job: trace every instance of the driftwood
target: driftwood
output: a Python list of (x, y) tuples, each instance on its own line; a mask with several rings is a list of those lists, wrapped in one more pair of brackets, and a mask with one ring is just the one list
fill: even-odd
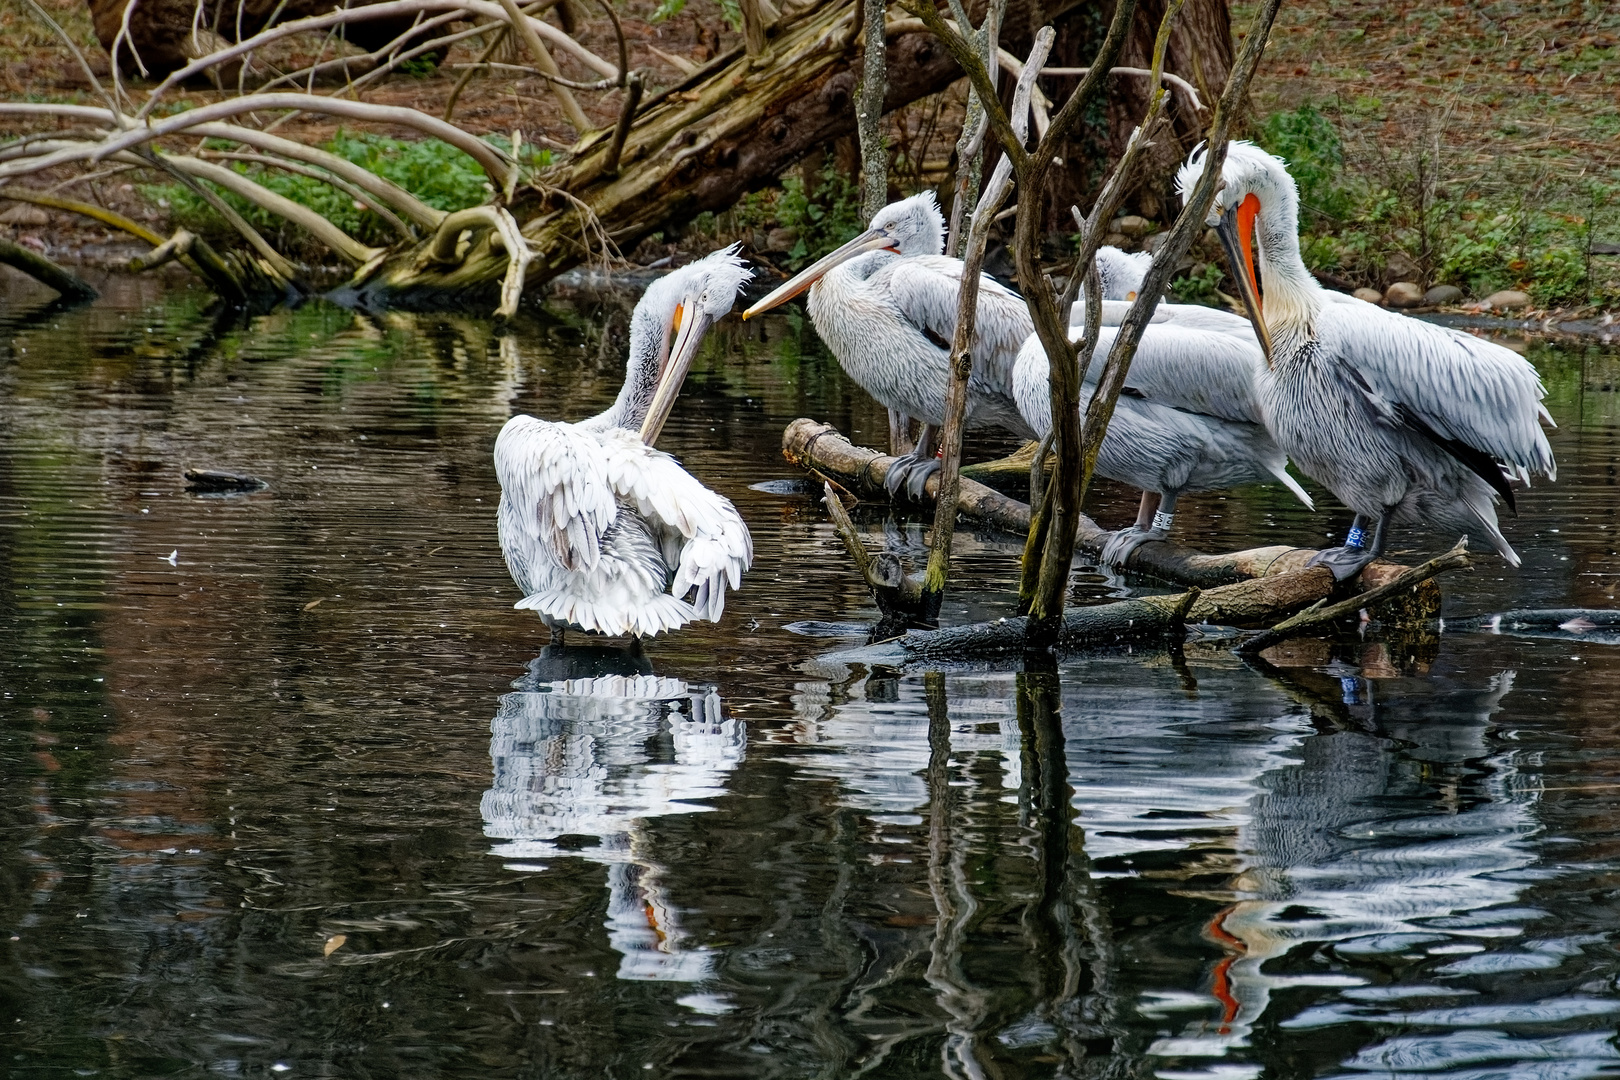
[[(1054, 647), (1061, 653), (1172, 643), (1181, 640), (1196, 604), (1198, 589), (1174, 596), (1138, 598), (1073, 609), (1066, 613)], [(1031, 651), (1030, 620), (1026, 615), (993, 621), (933, 630), (914, 630), (902, 636), (867, 647), (837, 652), (822, 658), (827, 661), (899, 666), (919, 662), (962, 662), (1022, 656)]]
[[(1169, 541), (1141, 544), (1127, 564), (1131, 570), (1163, 581), (1202, 589), (1189, 613), (1189, 621), (1252, 628), (1265, 627), (1334, 595), (1338, 587), (1325, 567), (1305, 567), (1317, 550), (1276, 545), (1225, 553), (1205, 553)], [(783, 453), (788, 462), (831, 478), (857, 496), (887, 502), (883, 479), (896, 458), (854, 445), (832, 426), (801, 417), (784, 430)], [(964, 476), (960, 481), (958, 514), (978, 523), (1016, 534), (1028, 532), (1030, 508)], [(1438, 618), (1442, 594), (1434, 581), (1422, 580), (1391, 593), (1379, 592), (1374, 599), (1373, 615), (1388, 624), (1411, 625)], [(1379, 590), (1407, 574), (1410, 568), (1379, 559), (1364, 570), (1357, 583), (1363, 590)], [(1099, 553), (1111, 534), (1082, 513), (1077, 546), (1091, 554)], [(924, 488), (925, 499), (935, 498), (937, 475)]]
[(94, 300), (99, 294), (94, 288), (75, 275), (44, 256), (10, 240), (0, 237), (0, 262), (11, 266), (32, 277), (56, 291), (66, 299), (81, 301)]
[(1240, 647), (1240, 652), (1251, 655), (1292, 637), (1301, 636), (1314, 628), (1354, 614), (1384, 598), (1429, 580), (1441, 572), (1471, 566), (1465, 537), (1449, 551), (1414, 568), (1407, 569), (1386, 583), (1348, 600), (1303, 611), (1248, 639)]

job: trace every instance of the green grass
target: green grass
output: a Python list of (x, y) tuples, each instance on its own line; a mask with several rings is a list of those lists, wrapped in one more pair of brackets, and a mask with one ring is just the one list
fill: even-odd
[(1347, 168), (1344, 138), (1329, 110), (1309, 103), (1270, 115), (1259, 125), (1255, 141), (1287, 160), (1301, 191), (1301, 247), (1307, 264), (1380, 289), (1394, 266), (1421, 285), (1451, 284), (1478, 298), (1503, 288), (1523, 288), (1540, 307), (1610, 305), (1620, 301), (1620, 264), (1612, 258), (1587, 256), (1588, 241), (1620, 233), (1620, 182), (1602, 177), (1571, 183), (1514, 188), (1472, 183), (1451, 174), (1444, 148), (1436, 138), (1421, 137), (1400, 145), (1387, 146), (1356, 169)]

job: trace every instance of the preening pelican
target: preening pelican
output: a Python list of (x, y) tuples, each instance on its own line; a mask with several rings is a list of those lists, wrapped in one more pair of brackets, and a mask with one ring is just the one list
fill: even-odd
[[(907, 464), (891, 468), (886, 481), (892, 493), (904, 481), (915, 497), (935, 469), (935, 429), (943, 423), (949, 372), (948, 360), (963, 262), (942, 255), (945, 227), (933, 192), (924, 192), (880, 209), (867, 230), (789, 280), (745, 312), (745, 319), (769, 310), (809, 288), (808, 307), (815, 329), (851, 378), (887, 408), (919, 419), (926, 425)], [(987, 276), (981, 279), (966, 417), (967, 429), (1000, 428), (1029, 439), (1033, 435), (1012, 398), (1012, 368), (1020, 346), (1034, 329), (1023, 299)]]
[(750, 534), (731, 502), (703, 487), (669, 455), (652, 448), (706, 331), (729, 311), (741, 286), (751, 275), (731, 247), (672, 272), (649, 287), (633, 312), (625, 383), (612, 407), (577, 424), (544, 421), (522, 414), (509, 420), (497, 438), (493, 456), (502, 491), (498, 518), (500, 542), (510, 573), (525, 595), (515, 606), (536, 611), (560, 642), (568, 627), (602, 634), (650, 636), (697, 619), (717, 620), (723, 611), (726, 587), (737, 588), (753, 557)]
[[(1450, 530), (1482, 532), (1507, 562), (1517, 567), (1520, 560), (1499, 530), (1494, 505), (1498, 496), (1514, 507), (1510, 476), (1529, 482), (1532, 471), (1555, 477), (1554, 456), (1538, 421), (1550, 423), (1540, 379), (1529, 363), (1506, 348), (1324, 290), (1306, 268), (1298, 250), (1298, 190), (1281, 160), (1246, 142), (1230, 142), (1220, 187), (1207, 222), (1217, 228), (1267, 360), (1257, 387), (1267, 425), (1278, 443), (1304, 472), (1332, 490), (1356, 515), (1346, 544), (1316, 556), (1342, 580), (1355, 574), (1384, 550), (1389, 523), (1425, 523)], [(1179, 170), (1178, 185), (1185, 198), (1204, 170), (1203, 147)]]

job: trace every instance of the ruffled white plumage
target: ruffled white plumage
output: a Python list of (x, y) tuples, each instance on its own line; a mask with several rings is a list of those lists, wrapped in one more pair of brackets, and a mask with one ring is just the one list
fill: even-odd
[[(548, 423), (525, 415), (509, 420), (497, 440), (494, 459), (503, 491), (499, 515), (500, 540), (512, 575), (526, 594), (515, 606), (536, 611), (549, 623), (600, 633), (650, 636), (699, 618), (715, 620), (723, 613), (725, 586), (737, 587), (752, 558), (751, 537), (731, 502), (703, 487), (669, 455), (646, 445), (631, 431), (589, 424)], [(683, 598), (695, 591), (696, 605)]]

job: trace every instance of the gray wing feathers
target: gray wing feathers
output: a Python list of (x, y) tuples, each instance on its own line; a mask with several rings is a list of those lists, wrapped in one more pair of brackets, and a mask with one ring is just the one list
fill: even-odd
[(1477, 337), (1380, 310), (1369, 304), (1331, 304), (1320, 310), (1316, 327), (1320, 344), (1329, 356), (1354, 357), (1354, 368), (1372, 408), (1385, 412), (1398, 405), (1413, 412), (1442, 437), (1460, 442), (1507, 463), (1516, 476), (1535, 471), (1556, 479), (1556, 463), (1540, 422), (1545, 416), (1543, 384), (1532, 365), (1509, 349)]
[[(918, 256), (895, 260), (880, 271), (896, 309), (911, 323), (948, 341), (954, 335), (962, 262), (943, 256)], [(1024, 299), (985, 275), (980, 284), (973, 352), (975, 375), (1006, 392), (1011, 385), (1013, 367), (1022, 344), (1034, 330)]]

